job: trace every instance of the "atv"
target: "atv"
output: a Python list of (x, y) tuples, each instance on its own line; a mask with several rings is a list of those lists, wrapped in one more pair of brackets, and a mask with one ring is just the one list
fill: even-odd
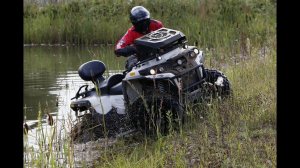
[(221, 72), (217, 70), (208, 69), (204, 67), (204, 53), (195, 46), (189, 46), (185, 35), (179, 31), (167, 28), (161, 28), (135, 40), (134, 44), (137, 50), (136, 56), (138, 60), (130, 70), (126, 70), (122, 73), (112, 75), (105, 79), (103, 76), (106, 68), (104, 63), (98, 60), (93, 60), (85, 63), (80, 66), (78, 72), (79, 75), (84, 81), (93, 81), (94, 87), (89, 89), (87, 84), (80, 87), (72, 101), (70, 106), (80, 120), (72, 130), (72, 134), (73, 140), (82, 141), (86, 141), (108, 136), (114, 136), (132, 130), (137, 130), (147, 135), (155, 135), (158, 133), (167, 134), (171, 128), (178, 129), (184, 124), (186, 116), (185, 108), (188, 104), (193, 103), (202, 102), (211, 97), (217, 97), (221, 98), (228, 97), (231, 93), (231, 88), (230, 83), (226, 76)]

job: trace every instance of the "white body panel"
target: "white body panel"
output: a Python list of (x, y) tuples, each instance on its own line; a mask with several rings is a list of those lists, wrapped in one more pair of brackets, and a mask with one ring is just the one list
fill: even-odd
[(101, 96), (93, 95), (93, 96), (85, 98), (83, 98), (90, 101), (92, 107), (96, 110), (97, 113), (102, 114), (107, 114), (112, 108), (116, 108), (118, 114), (125, 114), (125, 110), (124, 101), (123, 95), (109, 95)]

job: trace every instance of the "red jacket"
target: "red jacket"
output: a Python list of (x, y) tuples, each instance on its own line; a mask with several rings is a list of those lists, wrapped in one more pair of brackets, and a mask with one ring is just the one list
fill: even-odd
[[(135, 27), (133, 26), (130, 28), (129, 28), (125, 35), (119, 40), (115, 46), (115, 54), (117, 55), (128, 56), (134, 54), (134, 52), (132, 49), (132, 48), (127, 47), (134, 43), (134, 40), (138, 38), (143, 36), (145, 34), (138, 33), (140, 32), (135, 31)], [(162, 28), (163, 26), (162, 22), (159, 22), (161, 21), (151, 19), (149, 30), (150, 31), (146, 33), (149, 33), (158, 29)]]

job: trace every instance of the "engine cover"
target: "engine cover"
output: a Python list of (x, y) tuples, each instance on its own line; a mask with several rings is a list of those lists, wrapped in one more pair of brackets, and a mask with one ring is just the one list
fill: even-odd
[(175, 48), (180, 44), (182, 44), (186, 42), (186, 38), (184, 34), (183, 33), (179, 31), (166, 28), (161, 28), (157, 30), (143, 36), (137, 39), (136, 39), (134, 43), (136, 47), (138, 52), (138, 56), (139, 60), (143, 60), (157, 55), (161, 55)]

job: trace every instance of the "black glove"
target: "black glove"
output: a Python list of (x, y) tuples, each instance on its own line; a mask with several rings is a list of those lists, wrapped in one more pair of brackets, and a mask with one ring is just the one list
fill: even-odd
[(127, 46), (121, 49), (115, 50), (115, 54), (118, 56), (122, 56), (127, 57), (131, 55), (136, 54), (137, 50), (133, 45), (128, 45), (130, 46)]

